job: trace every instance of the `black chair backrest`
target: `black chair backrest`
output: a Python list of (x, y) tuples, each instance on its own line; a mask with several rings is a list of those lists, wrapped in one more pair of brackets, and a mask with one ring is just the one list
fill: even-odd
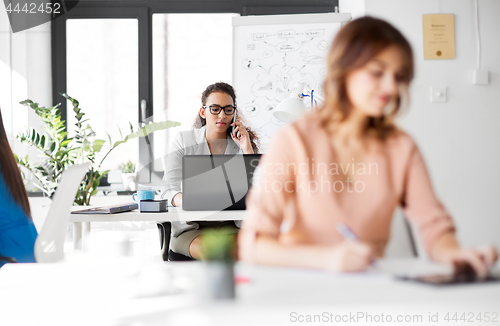
[(10, 263), (17, 263), (17, 260), (14, 258), (4, 256), (0, 256), (0, 261), (4, 261)]

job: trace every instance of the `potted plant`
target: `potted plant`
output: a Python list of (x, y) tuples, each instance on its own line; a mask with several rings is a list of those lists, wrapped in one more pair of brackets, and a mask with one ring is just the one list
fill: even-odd
[(65, 122), (61, 117), (60, 104), (48, 108), (42, 107), (28, 99), (19, 103), (33, 109), (43, 122), (44, 133), (40, 134), (36, 129), (30, 128), (16, 137), (22, 142), (37, 149), (41, 154), (42, 160), (34, 164), (27, 156), (22, 158), (15, 155), (18, 165), (31, 173), (28, 177), (21, 168), (21, 170), (26, 182), (34, 184), (36, 188), (42, 190), (47, 196), (51, 197), (55, 190), (64, 170), (69, 166), (86, 162), (90, 162), (91, 166), (83, 181), (75, 198), (75, 205), (89, 205), (91, 197), (97, 193), (97, 188), (101, 178), (108, 174), (108, 170), (102, 171), (101, 166), (107, 157), (115, 148), (131, 139), (146, 136), (158, 130), (162, 130), (181, 125), (180, 123), (171, 121), (154, 122), (136, 129), (130, 123), (130, 134), (115, 142), (114, 143), (108, 133), (109, 149), (101, 160), (97, 161), (96, 157), (103, 149), (106, 140), (96, 139), (96, 135), (89, 123), (89, 119), (85, 119), (85, 114), (79, 106), (79, 102), (65, 93), (60, 94), (72, 103), (74, 115), (77, 121), (75, 134), (70, 136), (66, 130)]
[(121, 175), (122, 179), (123, 189), (125, 191), (133, 191), (137, 190), (136, 175), (135, 164), (130, 160), (129, 160), (119, 166), (122, 173)]
[(225, 228), (221, 228), (208, 231), (201, 237), (201, 257), (204, 263), (206, 271), (208, 291), (208, 295), (213, 299), (235, 299), (234, 263), (236, 259), (236, 236), (232, 229)]

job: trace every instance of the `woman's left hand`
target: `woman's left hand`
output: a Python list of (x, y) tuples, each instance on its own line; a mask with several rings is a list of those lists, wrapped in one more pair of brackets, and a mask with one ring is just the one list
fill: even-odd
[(252, 154), (254, 153), (251, 145), (250, 138), (248, 132), (243, 124), (239, 121), (235, 121), (229, 126), (235, 126), (234, 130), (231, 134), (232, 139), (233, 139), (243, 151), (246, 154)]
[(489, 268), (490, 270), (496, 262), (498, 258), (498, 253), (494, 247), (490, 245), (485, 245), (475, 248), (461, 248), (455, 251), (450, 254), (449, 259), (452, 263), (465, 263), (471, 266), (474, 270), (479, 278), (483, 279), (487, 277)]
[(436, 242), (430, 254), (432, 259), (438, 262), (444, 263), (456, 266), (465, 263), (474, 269), (475, 273), (479, 278), (483, 278), (487, 277), (488, 271), (496, 262), (499, 257), (498, 252), (495, 247), (489, 245), (485, 245), (474, 248), (463, 248), (458, 243), (453, 232), (447, 232), (440, 237)]

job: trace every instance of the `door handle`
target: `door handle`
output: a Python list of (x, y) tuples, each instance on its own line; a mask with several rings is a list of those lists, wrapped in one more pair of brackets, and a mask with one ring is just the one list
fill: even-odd
[(141, 122), (145, 124), (146, 120), (147, 105), (147, 101), (144, 99), (142, 99), (140, 104), (141, 110)]

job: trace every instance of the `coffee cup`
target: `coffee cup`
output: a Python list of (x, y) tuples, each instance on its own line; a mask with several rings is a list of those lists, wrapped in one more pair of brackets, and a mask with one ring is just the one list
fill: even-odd
[(139, 210), (140, 208), (140, 201), (143, 200), (154, 200), (155, 196), (155, 192), (152, 190), (139, 190), (131, 196), (134, 201), (139, 203)]

